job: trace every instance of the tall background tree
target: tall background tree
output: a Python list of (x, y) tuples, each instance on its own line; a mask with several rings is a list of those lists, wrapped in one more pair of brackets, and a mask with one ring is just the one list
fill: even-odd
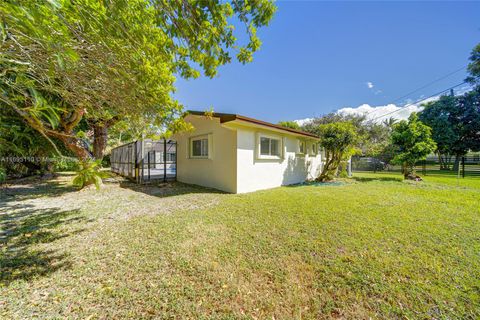
[[(175, 77), (196, 78), (203, 72), (208, 77), (215, 76), (219, 66), (229, 63), (233, 57), (243, 63), (252, 62), (252, 54), (260, 48), (261, 43), (256, 34), (257, 28), (267, 25), (276, 11), (272, 1), (262, 0), (225, 2), (209, 1), (113, 0), (109, 1), (87, 0), (72, 1), (66, 0), (37, 1), (33, 0), (8, 0), (0, 3), (0, 103), (2, 108), (10, 108), (50, 143), (61, 142), (80, 159), (101, 158), (107, 144), (108, 129), (121, 121), (126, 121), (132, 126), (169, 131), (186, 127), (181, 118), (182, 106), (170, 96), (175, 89)], [(238, 43), (233, 21), (244, 24), (248, 39), (245, 43)]]
[(468, 68), (469, 76), (466, 80), (471, 83), (473, 84), (480, 85), (480, 42), (472, 51), (469, 59), (470, 61)]
[(449, 164), (451, 156), (455, 156), (454, 170), (457, 170), (461, 157), (465, 155), (470, 151), (480, 151), (480, 87), (477, 87), (470, 91), (458, 96), (442, 96), (439, 100), (428, 103), (424, 105), (424, 110), (419, 113), (419, 119), (432, 128), (432, 137), (437, 145), (437, 152), (442, 169), (450, 169)]
[(466, 153), (468, 150), (467, 146), (462, 143), (462, 136), (461, 127), (459, 124), (458, 110), (456, 104), (456, 98), (452, 95), (448, 96), (442, 96), (439, 100), (430, 102), (423, 105), (424, 109), (419, 114), (419, 119), (432, 129), (432, 137), (437, 146), (436, 152), (440, 163), (440, 169), (446, 170), (450, 170), (450, 162), (452, 155), (456, 155), (458, 157)]

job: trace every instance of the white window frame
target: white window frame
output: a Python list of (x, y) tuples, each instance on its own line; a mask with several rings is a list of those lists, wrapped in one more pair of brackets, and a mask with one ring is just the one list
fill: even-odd
[[(191, 137), (189, 140), (189, 158), (194, 159), (210, 159), (212, 155), (211, 152), (212, 148), (211, 143), (212, 145), (211, 136), (210, 134), (204, 134), (206, 135), (202, 135)], [(197, 156), (193, 155), (193, 142), (200, 140), (207, 140), (207, 155), (203, 155)]]
[[(281, 136), (259, 133), (258, 132), (256, 141), (257, 159), (266, 160), (276, 160), (283, 159), (284, 151), (284, 140)], [(278, 140), (279, 143), (278, 148), (279, 154), (277, 155), (262, 155), (261, 152), (261, 138), (266, 138), (272, 140)]]

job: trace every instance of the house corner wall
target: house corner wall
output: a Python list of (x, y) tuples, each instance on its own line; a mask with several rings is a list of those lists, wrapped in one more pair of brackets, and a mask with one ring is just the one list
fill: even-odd
[[(237, 193), (237, 144), (236, 131), (222, 127), (218, 118), (211, 118), (203, 116), (196, 116), (190, 115), (185, 118), (185, 121), (189, 122), (194, 126), (194, 131), (175, 134), (172, 138), (177, 141), (177, 181), (216, 189), (227, 192), (233, 193)], [(210, 159), (194, 159), (189, 156), (189, 146), (191, 137), (211, 134), (211, 155)]]

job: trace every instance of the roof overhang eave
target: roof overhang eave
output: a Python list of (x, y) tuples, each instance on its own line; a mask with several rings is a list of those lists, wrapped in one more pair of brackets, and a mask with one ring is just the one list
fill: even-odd
[(222, 126), (232, 129), (243, 128), (251, 128), (264, 130), (297, 137), (300, 138), (318, 141), (321, 140), (316, 136), (304, 133), (286, 130), (281, 128), (274, 127), (262, 124), (254, 123), (245, 120), (237, 119), (225, 122), (222, 123)]

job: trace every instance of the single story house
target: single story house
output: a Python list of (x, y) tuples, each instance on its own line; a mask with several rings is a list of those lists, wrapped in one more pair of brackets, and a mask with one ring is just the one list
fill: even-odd
[(195, 127), (193, 131), (175, 134), (173, 138), (177, 141), (177, 181), (209, 187), (232, 193), (242, 193), (299, 183), (313, 179), (319, 175), (322, 165), (322, 156), (319, 150), (318, 137), (310, 133), (284, 127), (259, 120), (235, 114), (218, 113), (208, 114), (197, 111), (189, 111), (184, 119)]

